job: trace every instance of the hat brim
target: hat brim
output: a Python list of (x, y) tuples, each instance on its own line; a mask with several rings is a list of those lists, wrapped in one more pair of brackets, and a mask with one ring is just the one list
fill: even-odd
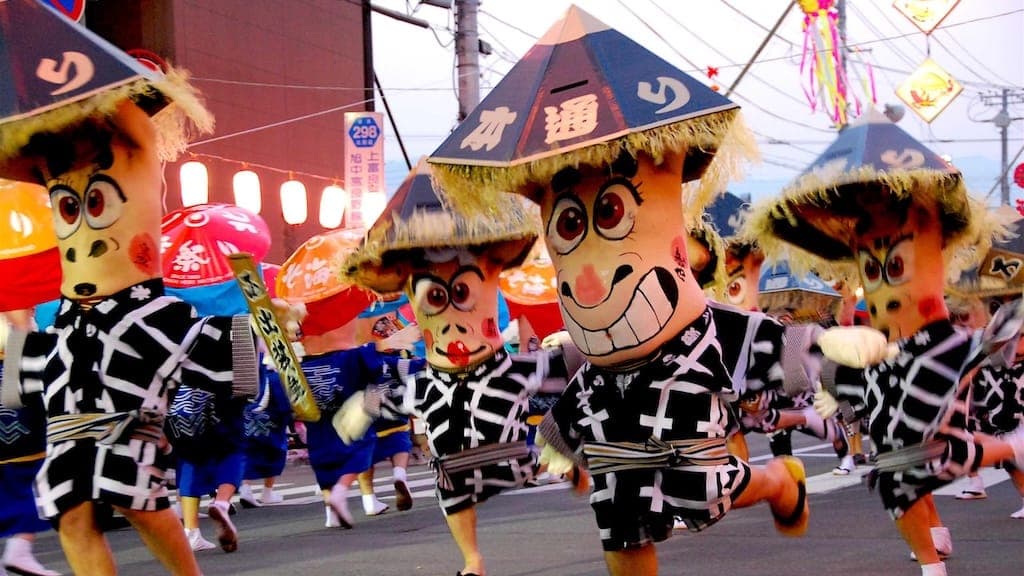
[(453, 205), (470, 214), (489, 211), (496, 195), (508, 192), (518, 193), (535, 200), (536, 188), (550, 181), (555, 174), (564, 168), (584, 165), (599, 166), (611, 164), (623, 151), (635, 156), (641, 152), (648, 154), (659, 164), (669, 152), (685, 152), (683, 181), (694, 181), (688, 195), (688, 211), (699, 214), (709, 202), (724, 190), (729, 181), (742, 173), (747, 163), (758, 159), (757, 148), (752, 134), (743, 122), (738, 108), (731, 108), (657, 127), (627, 134), (611, 140), (572, 150), (553, 150), (545, 157), (524, 162), (497, 166), (448, 163), (442, 159), (430, 159), (435, 179)]
[(534, 212), (515, 208), (507, 203), (503, 220), (481, 217), (461, 218), (448, 211), (418, 211), (406, 220), (394, 219), (389, 227), (371, 227), (363, 244), (348, 257), (343, 267), (343, 274), (351, 281), (381, 294), (401, 291), (408, 277), (418, 263), (422, 261), (425, 249), (446, 247), (465, 247), (485, 255), (504, 269), (521, 264), (538, 236), (539, 223)]
[(197, 91), (189, 84), (187, 72), (171, 69), (158, 78), (139, 78), (118, 86), (103, 90), (85, 98), (72, 101), (50, 110), (1, 124), (3, 136), (0, 140), (0, 164), (19, 156), (34, 135), (42, 133), (59, 133), (69, 129), (89, 118), (113, 115), (122, 101), (130, 98), (151, 116), (157, 128), (157, 149), (161, 160), (173, 160), (185, 149), (192, 134), (212, 132), (214, 123), (212, 116), (203, 104)]
[(754, 209), (743, 230), (742, 237), (750, 241), (756, 241), (770, 258), (789, 260), (795, 272), (802, 273), (813, 268), (824, 277), (835, 280), (857, 278), (851, 246), (856, 223), (863, 211), (861, 201), (864, 194), (887, 194), (897, 200), (911, 199), (936, 206), (946, 246), (947, 261), (969, 259), (987, 250), (994, 224), (986, 221), (984, 205), (968, 196), (959, 173), (931, 170), (881, 171), (866, 166), (856, 171), (837, 175), (812, 173), (804, 176), (777, 197), (760, 202)]

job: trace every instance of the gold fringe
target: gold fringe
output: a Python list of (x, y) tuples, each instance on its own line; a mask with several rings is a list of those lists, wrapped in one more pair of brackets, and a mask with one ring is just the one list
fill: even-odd
[(859, 284), (859, 275), (853, 255), (840, 260), (828, 261), (806, 249), (786, 242), (774, 235), (774, 223), (784, 218), (794, 225), (799, 224), (794, 207), (809, 205), (826, 208), (837, 198), (839, 186), (859, 183), (882, 183), (900, 200), (913, 195), (916, 201), (935, 203), (943, 214), (964, 214), (965, 226), (957, 231), (945, 231), (944, 265), (948, 276), (956, 277), (963, 271), (977, 266), (991, 245), (992, 240), (1007, 235), (1006, 218), (987, 209), (983, 201), (972, 197), (967, 193), (959, 174), (924, 169), (898, 172), (884, 172), (865, 167), (834, 179), (820, 172), (805, 175), (779, 197), (762, 200), (755, 205), (740, 234), (741, 239), (758, 243), (769, 259), (787, 259), (794, 273), (801, 274), (812, 270), (824, 279)]
[(105, 116), (113, 114), (119, 103), (125, 99), (143, 96), (151, 97), (162, 94), (170, 103), (153, 118), (158, 130), (158, 153), (163, 160), (173, 160), (184, 150), (192, 131), (203, 133), (212, 132), (214, 124), (213, 117), (203, 105), (198, 92), (188, 82), (188, 72), (173, 69), (162, 78), (154, 80), (142, 78), (84, 99), (72, 102), (42, 113), (0, 125), (0, 162), (17, 156), (33, 135), (47, 132), (56, 133), (93, 116)]
[(467, 214), (489, 213), (499, 194), (509, 192), (530, 195), (529, 186), (547, 182), (563, 168), (584, 165), (598, 166), (610, 163), (624, 150), (634, 155), (641, 151), (647, 153), (659, 164), (666, 152), (695, 148), (705, 151), (717, 152), (707, 171), (690, 193), (689, 209), (697, 214), (713, 198), (724, 191), (727, 181), (741, 173), (745, 163), (759, 159), (753, 135), (741, 119), (738, 109), (731, 109), (626, 135), (610, 141), (567, 152), (551, 151), (550, 156), (517, 165), (502, 167), (433, 163), (433, 177), (452, 205)]
[(540, 226), (538, 209), (519, 197), (503, 193), (492, 206), (493, 214), (464, 216), (452, 210), (438, 211), (417, 210), (406, 220), (402, 220), (394, 213), (390, 219), (379, 218), (374, 226), (369, 229), (363, 243), (347, 257), (341, 269), (341, 273), (344, 279), (377, 292), (382, 292), (373, 280), (385, 271), (384, 258), (391, 253), (425, 248), (475, 246), (527, 240), (531, 243), (538, 237)]
[[(725, 243), (720, 235), (708, 219), (706, 214), (694, 219), (694, 223), (690, 226), (689, 233), (697, 242), (709, 250), (711, 259), (714, 263), (714, 269), (711, 273), (712, 277), (709, 282), (701, 286), (705, 293), (715, 298), (722, 296), (727, 283), (727, 277), (725, 264), (726, 254)], [(703, 272), (696, 275), (702, 276)]]

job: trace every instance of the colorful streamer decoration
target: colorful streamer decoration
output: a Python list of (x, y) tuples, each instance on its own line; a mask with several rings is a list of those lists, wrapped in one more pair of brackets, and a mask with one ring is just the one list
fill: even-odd
[[(816, 111), (820, 105), (837, 126), (848, 123), (850, 111), (855, 117), (861, 115), (862, 103), (851, 88), (845, 68), (842, 44), (838, 29), (838, 13), (835, 0), (798, 0), (804, 15), (803, 25), (804, 39), (800, 71), (805, 80), (803, 88), (812, 110)], [(865, 86), (865, 91), (874, 99), (873, 78), (869, 72), (870, 86)]]

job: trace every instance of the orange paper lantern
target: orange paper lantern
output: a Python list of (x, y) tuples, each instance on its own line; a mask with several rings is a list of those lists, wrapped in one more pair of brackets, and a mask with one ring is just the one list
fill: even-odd
[(309, 313), (302, 326), (303, 333), (309, 335), (323, 334), (340, 327), (351, 321), (375, 299), (372, 293), (357, 287), (342, 279), (341, 268), (346, 256), (358, 247), (364, 235), (364, 230), (342, 229), (314, 236), (301, 245), (283, 264), (277, 276), (276, 287), (277, 296), (293, 303), (305, 303)]

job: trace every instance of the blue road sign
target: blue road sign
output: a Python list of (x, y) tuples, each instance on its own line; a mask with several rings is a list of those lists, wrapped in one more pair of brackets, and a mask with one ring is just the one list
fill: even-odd
[(373, 147), (381, 136), (381, 130), (375, 118), (368, 116), (357, 118), (352, 124), (348, 133), (355, 146), (361, 148), (368, 148)]

